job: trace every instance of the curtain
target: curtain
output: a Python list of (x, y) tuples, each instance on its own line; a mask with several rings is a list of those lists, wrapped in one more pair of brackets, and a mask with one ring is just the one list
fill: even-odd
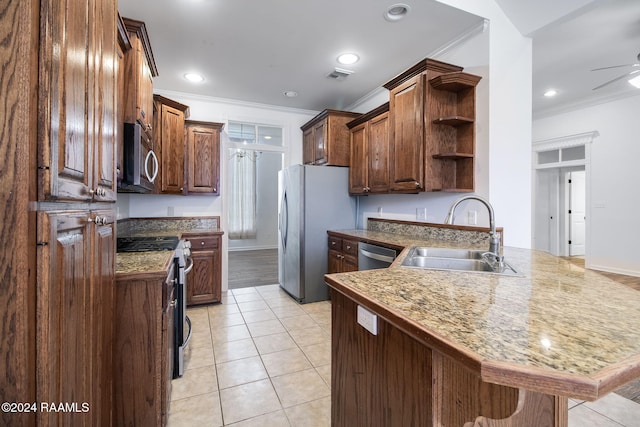
[(231, 183), (229, 217), (229, 239), (254, 239), (256, 236), (256, 154), (253, 150), (234, 149), (230, 149), (231, 155), (231, 161), (229, 162), (231, 170)]

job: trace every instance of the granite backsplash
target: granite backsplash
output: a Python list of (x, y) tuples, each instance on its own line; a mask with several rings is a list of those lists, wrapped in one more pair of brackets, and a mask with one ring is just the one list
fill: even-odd
[(128, 237), (139, 234), (148, 234), (153, 232), (162, 233), (177, 230), (181, 232), (198, 231), (215, 231), (219, 229), (220, 221), (220, 217), (217, 216), (213, 217), (180, 217), (158, 218), (130, 218), (118, 221), (118, 237)]

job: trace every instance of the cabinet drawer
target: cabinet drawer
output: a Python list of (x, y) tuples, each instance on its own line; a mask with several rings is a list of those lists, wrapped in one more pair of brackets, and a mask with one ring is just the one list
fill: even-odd
[(342, 250), (344, 254), (352, 255), (357, 257), (358, 251), (358, 242), (354, 240), (346, 240), (346, 239), (342, 241)]
[(328, 246), (329, 250), (331, 250), (342, 251), (342, 238), (337, 237), (333, 236), (329, 236), (328, 241)]
[(188, 239), (192, 245), (191, 250), (193, 251), (204, 250), (219, 249), (220, 242), (220, 238), (217, 236), (210, 237), (206, 237), (190, 238)]

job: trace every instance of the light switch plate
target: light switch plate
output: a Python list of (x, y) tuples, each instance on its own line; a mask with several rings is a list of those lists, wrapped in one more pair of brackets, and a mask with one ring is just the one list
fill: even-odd
[(377, 335), (377, 315), (376, 315), (358, 304), (357, 309), (357, 322), (367, 330), (374, 335)]

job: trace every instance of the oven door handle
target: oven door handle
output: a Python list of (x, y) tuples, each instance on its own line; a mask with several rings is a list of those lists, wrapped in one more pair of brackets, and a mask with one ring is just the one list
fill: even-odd
[(184, 340), (183, 345), (182, 343), (183, 348), (186, 348), (190, 339), (192, 335), (192, 326), (190, 318), (187, 316), (185, 316), (185, 320), (188, 325), (188, 332), (187, 336)]
[(192, 257), (188, 256), (185, 260), (187, 263), (187, 261), (189, 262), (188, 266), (185, 266), (184, 274), (186, 275), (187, 274), (191, 271), (194, 265), (194, 262)]

